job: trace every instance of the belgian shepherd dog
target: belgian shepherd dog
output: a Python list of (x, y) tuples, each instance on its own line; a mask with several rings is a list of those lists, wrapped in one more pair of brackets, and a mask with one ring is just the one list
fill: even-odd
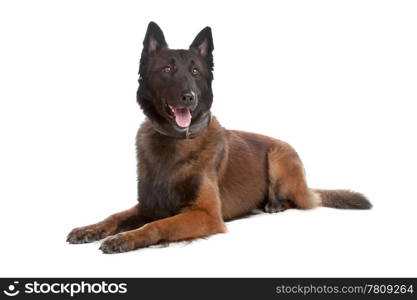
[(86, 243), (106, 238), (99, 248), (105, 253), (118, 253), (161, 243), (187, 240), (226, 232), (225, 221), (247, 215), (258, 208), (270, 213), (280, 212), (290, 208), (309, 209), (322, 206), (345, 209), (369, 209), (372, 204), (361, 194), (345, 190), (324, 190), (312, 189), (307, 186), (302, 162), (293, 148), (283, 141), (257, 134), (224, 129), (210, 111), (213, 100), (212, 84), (213, 76), (213, 41), (210, 26), (200, 31), (187, 50), (175, 50), (169, 49), (162, 31), (156, 23), (150, 22), (144, 39), (139, 70), (139, 87), (137, 93), (137, 101), (147, 118), (140, 127), (136, 136), (138, 185), (138, 204), (127, 210), (115, 214), (96, 224), (72, 229), (67, 238), (68, 243)]

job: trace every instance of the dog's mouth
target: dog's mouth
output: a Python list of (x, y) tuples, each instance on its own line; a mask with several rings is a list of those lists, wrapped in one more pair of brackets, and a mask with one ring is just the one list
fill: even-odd
[(170, 105), (167, 104), (167, 110), (171, 118), (175, 120), (176, 125), (177, 125), (181, 128), (186, 128), (190, 126), (192, 118), (191, 112), (190, 108), (184, 107), (174, 107)]

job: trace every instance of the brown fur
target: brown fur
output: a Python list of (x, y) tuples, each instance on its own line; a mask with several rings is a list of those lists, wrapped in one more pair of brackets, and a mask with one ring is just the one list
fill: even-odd
[[(140, 86), (138, 92), (138, 102), (148, 118), (140, 127), (136, 138), (139, 204), (128, 210), (115, 214), (96, 224), (74, 229), (68, 236), (69, 243), (85, 243), (108, 237), (99, 248), (105, 253), (114, 253), (127, 251), (164, 242), (187, 240), (226, 232), (225, 221), (250, 214), (254, 209), (263, 209), (267, 212), (278, 212), (289, 208), (310, 209), (321, 205), (336, 208), (371, 208), (370, 203), (363, 195), (345, 190), (337, 191), (313, 190), (308, 188), (302, 163), (294, 149), (286, 143), (273, 138), (251, 133), (224, 129), (210, 113), (212, 98), (211, 86), (213, 62), (211, 52), (213, 48), (210, 28), (203, 28), (188, 50), (170, 50), (159, 27), (151, 21), (145, 38), (140, 70)], [(172, 106), (184, 109), (185, 104), (192, 113), (192, 121), (184, 131), (178, 128), (168, 108)], [(181, 97), (185, 91), (193, 91), (195, 97), (186, 105)], [(161, 72), (167, 64), (176, 72), (168, 74)], [(200, 71), (197, 75), (191, 75), (190, 70), (197, 66)]]
[[(122, 252), (167, 241), (176, 241), (193, 239), (227, 231), (223, 221), (246, 215), (256, 208), (272, 212), (282, 211), (288, 208), (310, 209), (322, 204), (337, 208), (363, 208), (363, 196), (349, 191), (336, 191), (310, 190), (307, 186), (303, 166), (296, 152), (287, 143), (265, 136), (238, 131), (228, 131), (221, 127), (214, 117), (209, 127), (201, 136), (191, 140), (183, 140), (171, 139), (179, 156), (172, 156), (170, 164), (164, 166), (170, 174), (173, 185), (192, 175), (201, 176), (196, 199), (187, 205), (177, 215), (151, 221), (141, 214), (139, 205), (120, 213), (111, 216), (103, 221), (93, 225), (75, 229), (70, 234), (68, 240), (72, 243), (80, 243), (89, 242), (116, 234), (103, 242), (101, 249), (107, 253)], [(152, 150), (154, 139), (162, 137), (153, 131), (149, 123), (145, 121), (138, 133), (138, 153), (144, 153), (144, 156), (139, 158), (139, 180), (145, 180), (148, 173), (146, 165), (158, 167), (161, 154), (150, 151), (141, 151), (141, 148)], [(119, 231), (134, 229), (120, 234)], [(172, 150), (167, 144), (166, 149)], [(139, 227), (148, 222), (146, 226)]]

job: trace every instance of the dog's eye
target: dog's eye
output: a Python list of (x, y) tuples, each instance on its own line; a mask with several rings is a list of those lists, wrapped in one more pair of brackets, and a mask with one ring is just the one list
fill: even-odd
[(198, 69), (197, 68), (193, 68), (191, 71), (192, 75), (196, 76), (197, 75), (200, 73)]
[(172, 69), (171, 66), (168, 65), (164, 67), (162, 71), (165, 73), (170, 73)]

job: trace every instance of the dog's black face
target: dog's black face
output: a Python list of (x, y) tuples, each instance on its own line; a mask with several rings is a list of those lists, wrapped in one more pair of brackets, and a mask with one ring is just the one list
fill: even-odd
[(213, 99), (211, 84), (212, 80), (213, 61), (212, 52), (214, 47), (210, 28), (206, 27), (198, 34), (188, 50), (169, 50), (162, 31), (157, 24), (150, 22), (144, 40), (139, 72), (140, 77), (137, 98), (138, 102), (145, 114), (152, 122), (156, 122), (160, 126), (169, 126), (177, 132), (184, 132), (193, 124), (197, 123), (204, 114), (210, 111)]

